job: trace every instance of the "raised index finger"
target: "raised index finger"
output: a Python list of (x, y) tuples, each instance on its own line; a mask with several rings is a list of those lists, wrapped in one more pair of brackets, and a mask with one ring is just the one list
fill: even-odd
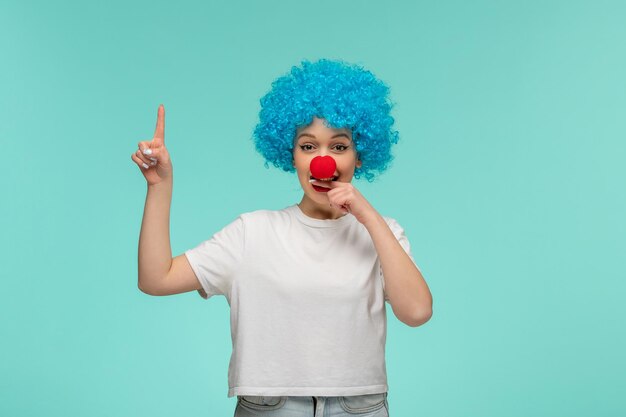
[(162, 145), (164, 141), (165, 112), (163, 104), (161, 104), (158, 109), (157, 123), (155, 129), (154, 138), (158, 145)]

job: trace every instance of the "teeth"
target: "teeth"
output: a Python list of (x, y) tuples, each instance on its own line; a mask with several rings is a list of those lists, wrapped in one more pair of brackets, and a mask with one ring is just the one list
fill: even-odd
[[(328, 178), (322, 178), (316, 180), (325, 181), (330, 181), (334, 179), (336, 177), (332, 177)], [(311, 180), (315, 180), (315, 178), (311, 178)]]

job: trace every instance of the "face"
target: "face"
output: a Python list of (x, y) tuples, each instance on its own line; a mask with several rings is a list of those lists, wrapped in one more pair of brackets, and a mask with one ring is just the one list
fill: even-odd
[(337, 129), (326, 127), (323, 119), (315, 117), (309, 125), (297, 129), (293, 153), (293, 164), (296, 169), (299, 181), (305, 194), (303, 200), (311, 200), (307, 203), (313, 203), (322, 207), (328, 208), (328, 198), (325, 192), (317, 192), (309, 181), (312, 176), (310, 169), (311, 160), (315, 157), (329, 155), (335, 160), (337, 181), (346, 182), (351, 182), (356, 168), (361, 166), (361, 162), (357, 157), (356, 147), (352, 140), (352, 133), (350, 129), (346, 128)]

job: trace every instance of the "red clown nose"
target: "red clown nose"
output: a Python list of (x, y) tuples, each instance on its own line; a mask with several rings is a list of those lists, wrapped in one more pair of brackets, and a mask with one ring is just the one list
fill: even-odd
[(328, 178), (333, 177), (336, 169), (336, 161), (329, 155), (324, 156), (317, 156), (312, 159), (310, 165), (310, 169), (311, 173), (314, 177), (319, 179), (324, 178)]

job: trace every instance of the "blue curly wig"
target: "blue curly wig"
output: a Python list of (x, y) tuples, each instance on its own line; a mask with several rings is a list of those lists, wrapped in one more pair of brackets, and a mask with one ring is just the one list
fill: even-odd
[(295, 135), (298, 128), (310, 124), (315, 116), (326, 120), (326, 125), (335, 128), (350, 128), (358, 157), (363, 164), (355, 169), (354, 178), (358, 179), (363, 176), (371, 183), (376, 176), (375, 171), (382, 174), (394, 158), (391, 154), (391, 145), (398, 142), (398, 132), (392, 128), (395, 119), (389, 114), (393, 105), (388, 99), (389, 88), (369, 71), (359, 66), (348, 64), (339, 60), (321, 59), (313, 63), (307, 60), (303, 60), (300, 67), (294, 66), (289, 73), (273, 81), (271, 90), (261, 98), (260, 120), (254, 130), (253, 138), (256, 150), (265, 158), (265, 168), (269, 168), (268, 162), (287, 172), (295, 172), (292, 162)]

